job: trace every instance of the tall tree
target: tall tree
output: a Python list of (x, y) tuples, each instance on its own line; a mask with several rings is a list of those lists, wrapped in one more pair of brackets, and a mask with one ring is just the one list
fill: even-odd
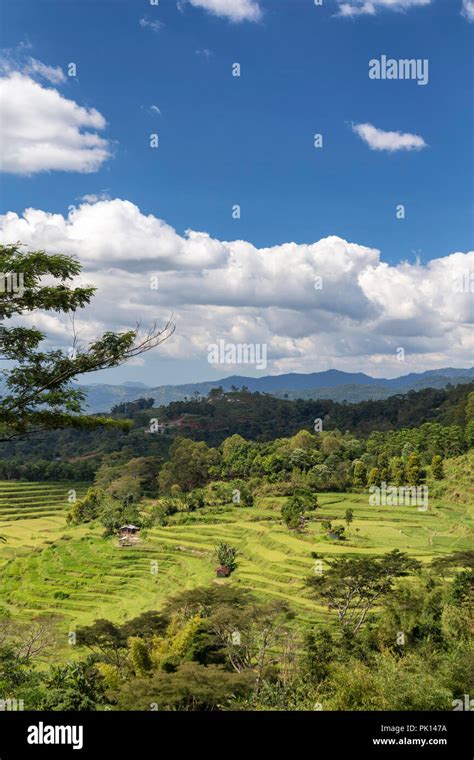
[(443, 460), (440, 455), (434, 455), (431, 462), (431, 466), (432, 474), (435, 480), (442, 480), (444, 476)]
[[(79, 376), (107, 368), (119, 366), (128, 360), (156, 347), (169, 337), (175, 329), (170, 319), (161, 331), (155, 323), (144, 335), (140, 335), (139, 327), (118, 333), (109, 330), (85, 347), (79, 344), (72, 319), (71, 344), (68, 351), (47, 347), (45, 343), (46, 335), (37, 328), (25, 325), (20, 318), (42, 311), (72, 314), (88, 305), (95, 292), (94, 287), (73, 287), (73, 281), (81, 271), (81, 264), (72, 257), (61, 254), (49, 254), (44, 251), (23, 251), (20, 243), (0, 246), (0, 357), (7, 368), (2, 371), (4, 388), (0, 388), (0, 441), (8, 441), (39, 431), (68, 427), (90, 427), (98, 425), (116, 425), (124, 427), (127, 423), (82, 414), (84, 392), (70, 383)], [(6, 326), (4, 321), (14, 319), (13, 326)]]
[(419, 485), (424, 475), (423, 471), (420, 464), (420, 459), (418, 453), (412, 452), (409, 456), (407, 461), (406, 468), (406, 478), (408, 485), (413, 486)]
[(379, 558), (360, 557), (336, 559), (328, 562), (329, 568), (321, 575), (312, 577), (306, 582), (312, 589), (315, 597), (326, 602), (330, 610), (335, 610), (342, 629), (355, 635), (364, 623), (369, 612), (392, 588), (394, 579), (403, 576), (419, 568), (420, 563), (404, 553), (395, 550)]

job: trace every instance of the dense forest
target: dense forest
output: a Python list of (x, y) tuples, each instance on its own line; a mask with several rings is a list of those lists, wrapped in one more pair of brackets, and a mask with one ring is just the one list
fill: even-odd
[[(82, 430), (67, 429), (39, 434), (28, 440), (3, 444), (0, 453), (0, 478), (8, 479), (88, 481), (92, 479), (102, 463), (110, 459), (121, 464), (138, 457), (152, 458), (161, 465), (167, 459), (170, 446), (177, 437), (185, 437), (215, 448), (235, 434), (258, 445), (272, 442), (269, 447), (261, 446), (261, 454), (272, 454), (278, 446), (274, 439), (291, 437), (301, 430), (331, 434), (342, 441), (333, 448), (347, 448), (343, 442), (351, 441), (352, 455), (346, 451), (343, 458), (353, 460), (376, 449), (380, 440), (387, 441), (387, 453), (391, 456), (399, 455), (405, 443), (413, 444), (427, 463), (427, 455), (453, 456), (463, 453), (472, 443), (474, 436), (474, 422), (466, 417), (468, 399), (474, 390), (474, 382), (445, 389), (424, 389), (378, 401), (366, 401), (354, 404), (339, 403), (328, 400), (288, 400), (244, 390), (225, 392), (214, 388), (206, 398), (172, 403), (165, 407), (153, 408), (153, 400), (144, 398), (117, 405), (112, 411), (112, 417), (118, 421), (129, 422), (129, 430), (113, 428)], [(366, 466), (377, 466), (373, 458), (367, 457)], [(312, 464), (328, 464), (321, 457)], [(287, 462), (284, 469), (292, 469)]]

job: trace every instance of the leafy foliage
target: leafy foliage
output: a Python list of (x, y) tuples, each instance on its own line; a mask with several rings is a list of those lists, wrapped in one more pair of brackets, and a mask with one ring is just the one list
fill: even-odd
[[(94, 287), (72, 287), (73, 280), (81, 272), (81, 265), (73, 258), (60, 254), (48, 254), (43, 251), (23, 252), (20, 244), (0, 245), (0, 270), (4, 277), (14, 277), (19, 287), (2, 289), (0, 301), (0, 354), (2, 359), (13, 362), (11, 369), (3, 370), (7, 390), (0, 403), (0, 435), (6, 441), (38, 431), (65, 427), (92, 428), (102, 425), (129, 428), (129, 423), (108, 418), (88, 416), (81, 413), (84, 400), (83, 390), (71, 385), (71, 381), (79, 376), (105, 368), (114, 367), (160, 344), (174, 329), (170, 321), (162, 332), (153, 327), (144, 338), (138, 338), (138, 328), (118, 334), (108, 331), (90, 343), (87, 348), (80, 346), (73, 329), (70, 352), (44, 347), (45, 336), (40, 330), (16, 325), (8, 328), (3, 321), (41, 310), (72, 314), (89, 303), (94, 293)], [(44, 277), (51, 277), (54, 284), (44, 284)]]
[(232, 572), (237, 567), (236, 558), (238, 553), (236, 549), (229, 544), (224, 542), (220, 542), (215, 549), (215, 554), (220, 565), (227, 568)]
[(420, 567), (421, 563), (396, 549), (380, 558), (372, 559), (365, 557), (348, 558), (342, 557), (328, 562), (328, 569), (320, 575), (312, 577), (307, 581), (316, 597), (326, 602), (330, 610), (334, 610), (343, 629), (355, 635), (364, 623), (369, 612), (380, 599), (392, 590), (394, 579), (404, 576)]

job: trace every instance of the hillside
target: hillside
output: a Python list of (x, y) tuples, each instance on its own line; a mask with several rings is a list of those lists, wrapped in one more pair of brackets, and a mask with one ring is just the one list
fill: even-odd
[[(125, 402), (114, 407), (114, 417), (133, 420), (133, 428), (128, 432), (98, 429), (81, 431), (65, 430), (40, 434), (26, 441), (4, 444), (0, 447), (0, 478), (43, 480), (91, 480), (102, 458), (115, 452), (122, 452), (125, 459), (135, 456), (155, 456), (163, 461), (174, 437), (183, 435), (216, 446), (230, 435), (238, 434), (249, 440), (267, 441), (294, 434), (300, 429), (313, 430), (316, 419), (321, 419), (325, 431), (338, 430), (367, 438), (373, 431), (386, 431), (417, 427), (426, 422), (435, 422), (444, 425), (465, 425), (467, 397), (474, 391), (474, 382), (446, 389), (426, 389), (389, 397), (383, 400), (354, 403), (340, 403), (329, 400), (293, 400), (277, 398), (272, 395), (246, 392), (231, 392), (223, 394), (214, 389), (210, 398), (174, 402), (164, 407), (155, 408), (151, 399), (141, 399), (136, 402)], [(165, 425), (163, 435), (148, 434), (151, 419), (157, 419)]]
[(457, 503), (474, 505), (474, 448), (460, 456), (446, 460), (444, 467), (444, 479), (440, 481), (435, 481), (429, 479), (428, 484), (433, 497), (444, 499), (451, 503)]
[[(406, 550), (426, 564), (435, 557), (470, 548), (469, 528), (473, 513), (464, 504), (450, 505), (444, 500), (435, 500), (426, 514), (413, 507), (370, 507), (365, 494), (327, 494), (320, 496), (321, 509), (316, 512), (304, 534), (290, 532), (282, 522), (280, 511), (283, 500), (277, 497), (262, 497), (253, 508), (227, 506), (203, 509), (191, 518), (179, 513), (170, 519), (168, 526), (151, 528), (140, 545), (124, 550), (119, 548), (115, 539), (104, 540), (98, 525), (70, 527), (58, 513), (53, 524), (48, 517), (35, 519), (35, 532), (31, 532), (31, 512), (36, 508), (23, 501), (25, 518), (12, 523), (0, 519), (0, 532), (6, 536), (9, 561), (4, 565), (0, 599), (0, 607), (21, 618), (48, 613), (60, 616), (62, 630), (67, 631), (74, 625), (90, 623), (99, 616), (122, 621), (151, 608), (159, 608), (167, 597), (180, 591), (211, 583), (215, 576), (214, 546), (220, 541), (231, 542), (239, 551), (238, 569), (231, 582), (256, 593), (259, 598), (287, 600), (302, 616), (301, 620), (328, 618), (327, 610), (310, 599), (303, 583), (314, 568), (313, 550), (329, 557), (346, 553), (357, 556), (379, 554), (396, 548)], [(342, 543), (328, 541), (321, 526), (323, 518), (343, 522), (348, 507), (355, 513), (348, 540)], [(20, 497), (24, 499), (23, 484), (8, 484)], [(158, 561), (158, 574), (150, 573), (150, 560)], [(51, 487), (52, 498), (57, 488)]]
[[(430, 389), (352, 405), (325, 400), (290, 400), (248, 391), (212, 391), (207, 399), (177, 402), (156, 410), (147, 398), (116, 406), (114, 416), (133, 420), (132, 431), (62, 431), (15, 445), (16, 459), (0, 459), (0, 470), (10, 478), (0, 483), (0, 521), (2, 582), (0, 589), (2, 632), (12, 649), (35, 641), (37, 655), (21, 667), (20, 695), (34, 705), (77, 709), (82, 687), (93, 696), (86, 709), (148, 710), (157, 699), (164, 709), (196, 709), (197, 694), (204, 709), (246, 708), (257, 696), (263, 709), (314, 709), (315, 702), (327, 709), (450, 709), (459, 694), (469, 693), (467, 633), (470, 625), (468, 602), (474, 510), (472, 384), (445, 389)], [(355, 628), (361, 588), (370, 589), (373, 582), (383, 585), (360, 632)], [(323, 589), (342, 595), (357, 582), (347, 619), (339, 619)], [(265, 691), (251, 691), (261, 665), (261, 641), (271, 641), (265, 668)], [(18, 663), (13, 658), (7, 696), (18, 692)], [(376, 501), (388, 483), (395, 486), (396, 501)], [(242, 648), (247, 662), (237, 674), (233, 665)], [(152, 435), (149, 421), (159, 418), (164, 433)], [(324, 422), (321, 432), (313, 430), (316, 415)], [(82, 482), (89, 467), (95, 482)], [(40, 681), (44, 686), (41, 694), (30, 689)], [(289, 663), (293, 673), (289, 691), (287, 677)], [(133, 523), (134, 540), (126, 538)], [(407, 641), (398, 646), (400, 630)], [(44, 482), (26, 482), (33, 475)]]

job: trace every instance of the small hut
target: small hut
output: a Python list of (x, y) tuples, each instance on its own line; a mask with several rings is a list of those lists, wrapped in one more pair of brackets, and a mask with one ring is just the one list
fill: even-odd
[(131, 524), (121, 526), (119, 530), (120, 532), (119, 542), (120, 546), (129, 546), (138, 543), (140, 539), (139, 536), (140, 528)]
[(224, 565), (220, 565), (220, 566), (216, 568), (216, 573), (217, 577), (222, 578), (229, 577), (231, 573), (231, 569), (228, 566)]

